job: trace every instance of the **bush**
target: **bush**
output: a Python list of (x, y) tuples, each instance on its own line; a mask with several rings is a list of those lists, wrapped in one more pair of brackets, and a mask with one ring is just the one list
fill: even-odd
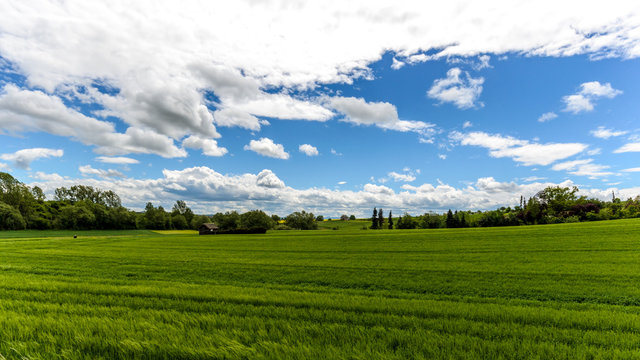
[(399, 217), (395, 225), (397, 229), (415, 229), (417, 226), (417, 222), (412, 216), (405, 212), (405, 214), (401, 217)]

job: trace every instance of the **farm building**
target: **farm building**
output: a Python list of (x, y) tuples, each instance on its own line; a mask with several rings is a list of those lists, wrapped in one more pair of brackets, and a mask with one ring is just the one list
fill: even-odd
[(217, 233), (219, 229), (217, 225), (214, 223), (205, 223), (199, 226), (199, 235), (215, 234)]

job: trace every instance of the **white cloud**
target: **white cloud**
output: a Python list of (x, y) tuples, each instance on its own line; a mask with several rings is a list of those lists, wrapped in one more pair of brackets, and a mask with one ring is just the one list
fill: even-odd
[(182, 145), (187, 148), (202, 149), (204, 155), (209, 156), (218, 157), (223, 156), (229, 151), (223, 147), (219, 147), (216, 140), (210, 139), (202, 138), (193, 135), (183, 140)]
[(484, 78), (472, 78), (466, 71), (461, 78), (462, 72), (459, 68), (452, 68), (447, 73), (447, 77), (442, 79), (436, 79), (427, 93), (428, 97), (436, 99), (441, 103), (448, 102), (452, 103), (461, 109), (466, 109), (478, 106), (483, 106), (482, 102), (477, 102), (483, 88)]
[(60, 175), (56, 173), (47, 174), (47, 173), (42, 172), (38, 171), (32, 177), (36, 179), (45, 181), (50, 182), (58, 182), (65, 181), (65, 178)]
[[(166, 157), (184, 157), (187, 153), (173, 143), (191, 135), (204, 139), (219, 138), (216, 126), (238, 126), (256, 131), (263, 125), (258, 117), (326, 121), (335, 115), (312, 97), (290, 95), (292, 89), (311, 90), (321, 84), (350, 83), (359, 78), (372, 78), (369, 64), (380, 59), (385, 50), (393, 53), (395, 67), (431, 59), (478, 57), (477, 69), (488, 67), (490, 54), (503, 58), (507, 52), (533, 56), (571, 56), (586, 54), (596, 58), (609, 57), (635, 58), (640, 56), (639, 11), (635, 1), (622, 1), (606, 7), (596, 2), (576, 4), (546, 0), (539, 2), (476, 2), (454, 1), (435, 4), (400, 1), (392, 5), (362, 1), (302, 2), (293, 7), (290, 3), (239, 1), (220, 6), (214, 3), (193, 1), (138, 2), (134, 4), (73, 1), (65, 3), (35, 0), (0, 4), (0, 51), (3, 63), (25, 78), (25, 87), (43, 89), (42, 95), (77, 99), (102, 110), (92, 113), (95, 117), (116, 116), (129, 128), (117, 133), (111, 123), (84, 116), (60, 103), (53, 116), (46, 109), (39, 113), (25, 101), (0, 101), (0, 127), (8, 133), (38, 130), (69, 137), (95, 147), (100, 154), (150, 153)], [(459, 77), (460, 85), (440, 83), (437, 99), (465, 108), (479, 105), (480, 78)], [(583, 91), (590, 96), (607, 96), (606, 86), (585, 85)], [(399, 124), (403, 131), (416, 131), (415, 123)], [(569, 107), (569, 111), (578, 111), (579, 107)], [(7, 118), (18, 120), (8, 124)]]
[(394, 56), (392, 63), (391, 68), (395, 70), (398, 70), (402, 68), (405, 64), (404, 62), (400, 61), (396, 58)]
[(186, 152), (182, 149), (176, 147), (171, 138), (157, 133), (152, 130), (130, 127), (123, 133), (116, 132), (114, 124), (89, 117), (72, 109), (66, 107), (59, 97), (45, 94), (41, 91), (22, 90), (14, 85), (8, 84), (0, 91), (0, 127), (3, 133), (16, 133), (34, 131), (44, 131), (55, 135), (69, 137), (84, 144), (97, 146), (95, 152), (106, 155), (120, 155), (130, 153), (153, 153), (165, 157), (186, 157)]
[(488, 148), (490, 156), (498, 158), (508, 157), (526, 166), (537, 165), (548, 165), (556, 161), (564, 159), (577, 154), (585, 150), (589, 146), (579, 143), (550, 143), (546, 144), (532, 143), (526, 140), (517, 139), (510, 136), (493, 135), (482, 132), (473, 132), (467, 133), (453, 132), (449, 135), (451, 139), (458, 142), (462, 145), (478, 146)]
[(546, 177), (532, 176), (530, 176), (523, 179), (522, 180), (526, 182), (532, 182), (537, 181), (546, 180)]
[[(541, 182), (519, 184), (512, 182), (500, 182), (491, 177), (477, 179), (475, 183), (457, 188), (440, 182), (435, 185), (427, 183), (417, 186), (403, 184), (401, 192), (382, 185), (365, 184), (362, 191), (354, 191), (319, 188), (298, 189), (287, 186), (272, 171), (265, 169), (258, 174), (224, 175), (206, 167), (194, 167), (180, 170), (163, 170), (161, 177), (150, 179), (99, 179), (89, 178), (67, 179), (51, 174), (42, 176), (41, 181), (27, 184), (40, 186), (48, 196), (52, 196), (55, 188), (77, 184), (89, 185), (106, 190), (113, 190), (121, 196), (124, 205), (139, 210), (149, 201), (169, 208), (179, 199), (189, 202), (195, 212), (208, 213), (221, 211), (262, 209), (268, 212), (283, 215), (302, 209), (329, 216), (351, 213), (361, 216), (368, 216), (373, 206), (383, 207), (399, 213), (407, 211), (413, 214), (421, 214), (428, 210), (445, 211), (449, 209), (494, 209), (501, 206), (512, 206), (518, 203), (521, 195), (527, 198), (548, 186), (575, 186), (570, 180), (561, 183)], [(597, 189), (581, 188), (580, 195), (609, 200), (612, 189)], [(614, 190), (621, 198), (634, 197), (640, 193), (640, 187)]]
[(123, 164), (121, 165), (130, 164), (137, 164), (140, 162), (137, 160), (132, 158), (124, 157), (114, 157), (100, 156), (95, 159), (95, 160), (103, 163), (116, 164)]
[(284, 188), (285, 186), (284, 182), (280, 179), (270, 170), (264, 169), (257, 175), (256, 182), (258, 186), (269, 188)]
[(406, 174), (403, 174), (395, 172), (389, 172), (388, 175), (390, 177), (396, 182), (401, 181), (406, 182), (410, 182), (415, 181), (416, 177), (410, 173)]
[(640, 167), (636, 167), (632, 168), (629, 168), (621, 170), (623, 172), (640, 172)]
[(106, 169), (108, 170), (100, 169), (95, 169), (89, 165), (79, 166), (80, 173), (84, 176), (88, 176), (95, 175), (104, 178), (112, 178), (116, 177), (120, 178), (124, 178), (126, 176), (122, 172), (112, 169)]
[(346, 181), (340, 181), (339, 180), (338, 185), (343, 185), (347, 183)]
[(438, 154), (438, 158), (442, 160), (446, 160), (447, 156), (446, 154)]
[(335, 149), (331, 148), (330, 150), (331, 154), (338, 156), (342, 156), (343, 154), (336, 151)]
[(473, 124), (469, 121), (465, 121), (463, 124), (463, 129), (465, 129), (473, 126)]
[(8, 165), (4, 163), (0, 163), (0, 170), (4, 170), (6, 171), (10, 170), (10, 169), (9, 165)]
[(619, 148), (614, 151), (614, 153), (618, 153), (635, 152), (640, 152), (640, 142), (631, 142), (633, 143), (628, 143)]
[(538, 118), (538, 122), (546, 122), (554, 119), (558, 117), (554, 112), (548, 112), (543, 114)]
[(374, 125), (383, 129), (405, 132), (415, 132), (423, 136), (431, 136), (435, 134), (435, 125), (430, 123), (419, 121), (400, 120), (395, 106), (387, 102), (368, 102), (361, 98), (347, 97), (333, 97), (328, 99), (330, 106), (346, 116), (341, 120), (360, 125)]
[(563, 111), (571, 112), (575, 114), (582, 112), (592, 111), (594, 108), (594, 101), (602, 97), (609, 98), (613, 98), (623, 92), (619, 90), (613, 89), (610, 83), (601, 84), (597, 81), (590, 82), (587, 82), (580, 85), (580, 91), (576, 94), (565, 96), (562, 98), (565, 103), (565, 107)]
[(31, 163), (32, 162), (39, 159), (54, 157), (63, 157), (64, 151), (60, 149), (38, 148), (31, 148), (29, 149), (24, 149), (11, 153), (0, 154), (0, 159), (8, 161), (13, 161), (16, 167), (24, 169), (28, 169)]
[(308, 156), (315, 156), (319, 155), (317, 148), (309, 144), (303, 144), (299, 146), (299, 151), (304, 153)]
[(289, 154), (284, 149), (283, 145), (279, 144), (275, 144), (272, 139), (266, 138), (262, 138), (258, 140), (251, 140), (249, 144), (244, 146), (244, 150), (250, 150), (264, 156), (281, 159), (289, 159)]
[(610, 166), (595, 164), (593, 164), (593, 159), (583, 159), (581, 160), (577, 160), (558, 163), (552, 166), (552, 170), (561, 171), (566, 171), (570, 174), (580, 176), (586, 176), (592, 179), (612, 175), (615, 173), (608, 171), (604, 171), (610, 168)]
[(615, 137), (624, 135), (628, 133), (628, 131), (616, 131), (612, 129), (608, 129), (603, 126), (599, 126), (596, 130), (592, 130), (590, 133), (595, 137), (597, 138), (608, 139), (612, 137)]

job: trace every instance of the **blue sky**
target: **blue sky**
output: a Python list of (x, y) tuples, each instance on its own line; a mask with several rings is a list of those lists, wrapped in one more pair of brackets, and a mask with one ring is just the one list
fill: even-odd
[(283, 215), (303, 209), (330, 216), (344, 214), (367, 215), (374, 206), (414, 213), (451, 209), (488, 209), (517, 204), (521, 195), (528, 197), (549, 185), (580, 186), (583, 195), (609, 199), (612, 190), (624, 198), (640, 195), (640, 127), (638, 123), (640, 88), (640, 7), (632, 2), (583, 3), (579, 9), (554, 3), (553, 15), (525, 3), (499, 2), (431, 6), (412, 2), (342, 4), (338, 2), (289, 4), (238, 2), (232, 6), (204, 8), (196, 2), (158, 7), (142, 2), (131, 8), (88, 2), (0, 4), (0, 167), (25, 183), (42, 187), (51, 198), (55, 187), (84, 184), (117, 191), (126, 206), (140, 210), (148, 200), (168, 207), (181, 198), (198, 212), (261, 209)]

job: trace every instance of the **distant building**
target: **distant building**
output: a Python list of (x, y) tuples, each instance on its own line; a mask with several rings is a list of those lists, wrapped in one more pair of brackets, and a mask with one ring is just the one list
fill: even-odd
[(344, 215), (341, 215), (340, 220), (344, 221), (348, 221), (349, 219), (349, 215), (348, 217), (345, 213)]
[(199, 235), (217, 234), (215, 233), (217, 233), (219, 229), (217, 225), (214, 223), (205, 223), (199, 226)]

